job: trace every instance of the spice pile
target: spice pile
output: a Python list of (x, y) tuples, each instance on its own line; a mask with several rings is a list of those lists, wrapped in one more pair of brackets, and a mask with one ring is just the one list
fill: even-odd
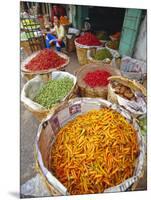
[(34, 101), (46, 108), (49, 109), (56, 103), (61, 100), (68, 94), (71, 89), (73, 85), (73, 80), (67, 77), (66, 77), (58, 79), (50, 80), (45, 84), (40, 89), (34, 99)]
[(57, 68), (66, 63), (66, 60), (58, 55), (57, 53), (50, 49), (43, 49), (45, 50), (41, 50), (39, 54), (34, 57), (29, 63), (25, 65), (25, 68), (29, 70), (34, 71), (47, 70), (51, 68)]
[(99, 60), (103, 60), (107, 58), (111, 60), (112, 60), (112, 55), (108, 49), (104, 48), (102, 49), (101, 49), (97, 51), (96, 52), (94, 55), (94, 59)]
[(89, 32), (87, 32), (85, 33), (76, 39), (76, 41), (80, 44), (90, 46), (100, 46), (101, 44), (101, 43), (97, 37), (91, 33)]
[(107, 86), (109, 82), (108, 79), (111, 75), (108, 71), (102, 70), (95, 70), (97, 71), (89, 72), (85, 75), (84, 79), (83, 79), (85, 83), (89, 86), (93, 88), (96, 87), (103, 86)]
[(103, 108), (100, 110), (96, 110), (90, 111), (83, 115), (78, 116), (73, 120), (69, 122), (61, 129), (57, 135), (55, 142), (50, 150), (50, 159), (49, 168), (59, 180), (68, 190), (70, 194), (82, 194), (99, 193), (110, 187), (113, 187), (123, 182), (129, 178), (133, 175), (139, 150), (136, 132), (134, 129), (121, 114), (111, 109), (107, 108)]

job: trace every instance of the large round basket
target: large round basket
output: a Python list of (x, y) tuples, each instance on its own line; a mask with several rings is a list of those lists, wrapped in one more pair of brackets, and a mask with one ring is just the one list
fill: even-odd
[[(113, 105), (109, 102), (98, 98), (76, 98), (67, 102), (63, 105), (61, 105), (51, 114), (44, 119), (39, 126), (37, 134), (35, 141), (35, 152), (34, 152), (36, 163), (36, 168), (37, 172), (41, 175), (43, 181), (46, 185), (53, 196), (63, 196), (70, 195), (68, 192), (66, 187), (58, 180), (50, 169), (51, 158), (50, 154), (51, 148), (60, 129), (65, 124), (79, 115), (87, 112), (93, 109), (99, 110), (103, 107), (108, 107), (118, 111), (121, 115), (126, 116), (126, 118), (132, 125), (135, 129), (138, 136), (140, 153), (139, 153), (135, 171), (133, 176), (126, 180), (122, 183), (114, 187), (108, 189), (103, 192), (120, 192), (130, 190), (135, 190), (136, 187), (143, 175), (145, 162), (145, 148), (144, 141), (141, 135), (139, 126), (133, 118), (129, 114), (127, 115), (125, 110), (121, 107), (117, 105)], [(78, 109), (77, 112), (71, 113), (70, 108), (77, 106)]]
[(60, 104), (64, 104), (66, 100), (67, 101), (72, 98), (75, 98), (77, 95), (77, 85), (76, 80), (77, 80), (75, 76), (66, 72), (59, 71), (55, 71), (49, 74), (49, 80), (52, 79), (56, 79), (53, 77), (65, 77), (63, 76), (70, 77), (73, 81), (73, 85), (69, 93), (60, 101), (56, 103), (49, 109), (44, 108), (44, 107), (37, 103), (33, 101), (34, 97), (39, 89), (45, 82), (40, 75), (28, 81), (24, 86), (22, 90), (21, 96), (21, 100), (23, 103), (26, 109), (31, 112), (36, 119), (41, 122), (44, 118), (46, 118), (48, 114), (52, 113)]
[(75, 43), (77, 56), (79, 64), (82, 65), (89, 63), (88, 62), (87, 56), (87, 52), (90, 48), (92, 51), (96, 51), (94, 50), (99, 46), (88, 46), (79, 44), (76, 40), (75, 38)]
[(29, 80), (33, 78), (37, 75), (43, 76), (41, 77), (45, 80), (47, 80), (49, 76), (49, 72), (50, 73), (57, 70), (64, 70), (65, 68), (69, 63), (69, 58), (66, 54), (56, 51), (54, 52), (56, 53), (61, 57), (65, 59), (67, 61), (62, 65), (61, 65), (56, 68), (51, 68), (47, 70), (33, 71), (29, 70), (25, 68), (25, 65), (30, 62), (31, 58), (32, 59), (39, 54), (40, 51), (38, 51), (34, 53), (25, 59), (21, 64), (21, 72), (24, 79), (25, 77), (25, 80)]
[(102, 63), (98, 64), (94, 64), (94, 63), (92, 64), (88, 64), (84, 65), (79, 69), (77, 70), (76, 74), (77, 78), (77, 82), (79, 90), (80, 95), (83, 97), (100, 97), (104, 99), (108, 99), (107, 98), (108, 87), (106, 86), (102, 87), (98, 87), (92, 88), (90, 86), (86, 85), (83, 79), (85, 77), (86, 73), (91, 72), (98, 70), (103, 70), (107, 71), (112, 75), (120, 75), (120, 71), (119, 70), (112, 67), (110, 66), (112, 65)]

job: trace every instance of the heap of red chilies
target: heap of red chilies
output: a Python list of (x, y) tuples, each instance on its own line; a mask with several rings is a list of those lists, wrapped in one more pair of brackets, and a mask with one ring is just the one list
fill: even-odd
[(33, 71), (47, 70), (51, 68), (57, 68), (64, 64), (67, 61), (64, 58), (60, 57), (57, 53), (50, 49), (43, 49), (45, 50), (41, 50), (39, 54), (32, 59), (31, 60), (28, 64), (25, 65), (25, 68), (30, 70)]
[(85, 33), (83, 34), (85, 35), (80, 35), (82, 36), (78, 37), (76, 41), (80, 44), (90, 46), (100, 46), (101, 44), (101, 43), (96, 36), (89, 32)]
[(86, 84), (93, 88), (96, 87), (103, 86), (107, 86), (109, 82), (107, 79), (109, 79), (107, 78), (111, 76), (111, 74), (110, 73), (104, 70), (95, 70), (97, 71), (89, 72), (85, 75), (85, 76), (83, 80), (84, 80)]

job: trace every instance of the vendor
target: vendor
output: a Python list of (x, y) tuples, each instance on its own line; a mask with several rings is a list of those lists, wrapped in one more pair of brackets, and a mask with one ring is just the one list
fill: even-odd
[(65, 34), (64, 28), (60, 23), (59, 18), (58, 16), (54, 16), (53, 21), (54, 19), (54, 28), (52, 28), (50, 29), (50, 33), (47, 33), (46, 38), (46, 47), (48, 48), (52, 48), (50, 47), (54, 44), (56, 46), (56, 50), (59, 51), (61, 51), (61, 48), (65, 47), (65, 45), (63, 41)]

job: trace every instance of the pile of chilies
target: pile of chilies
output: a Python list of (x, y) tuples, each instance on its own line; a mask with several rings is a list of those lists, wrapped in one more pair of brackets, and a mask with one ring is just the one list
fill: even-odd
[(102, 192), (106, 189), (117, 185), (121, 183), (133, 175), (134, 169), (136, 165), (136, 159), (139, 152), (139, 148), (136, 133), (132, 125), (128, 123), (126, 119), (120, 114), (112, 109), (107, 108), (103, 108), (100, 110), (93, 110), (83, 115), (78, 116), (73, 120), (68, 123), (61, 129), (57, 135), (55, 143), (53, 145), (52, 150), (50, 150), (50, 155), (51, 161), (49, 164), (49, 168), (60, 181), (68, 190), (72, 194), (83, 194), (98, 193)]
[(102, 70), (95, 70), (97, 71), (89, 72), (85, 75), (84, 79), (83, 79), (86, 84), (91, 87), (94, 88), (94, 87), (107, 86), (109, 82), (108, 79), (111, 75), (108, 71)]
[(29, 70), (34, 71), (47, 70), (51, 68), (57, 68), (64, 64), (67, 61), (64, 58), (60, 57), (57, 53), (50, 49), (43, 49), (45, 50), (41, 50), (39, 54), (34, 57), (29, 63), (25, 65), (25, 68)]
[(90, 46), (100, 46), (101, 44), (100, 40), (94, 35), (92, 33), (88, 32), (86, 33), (85, 33), (79, 37), (78, 37), (76, 41), (80, 44)]

